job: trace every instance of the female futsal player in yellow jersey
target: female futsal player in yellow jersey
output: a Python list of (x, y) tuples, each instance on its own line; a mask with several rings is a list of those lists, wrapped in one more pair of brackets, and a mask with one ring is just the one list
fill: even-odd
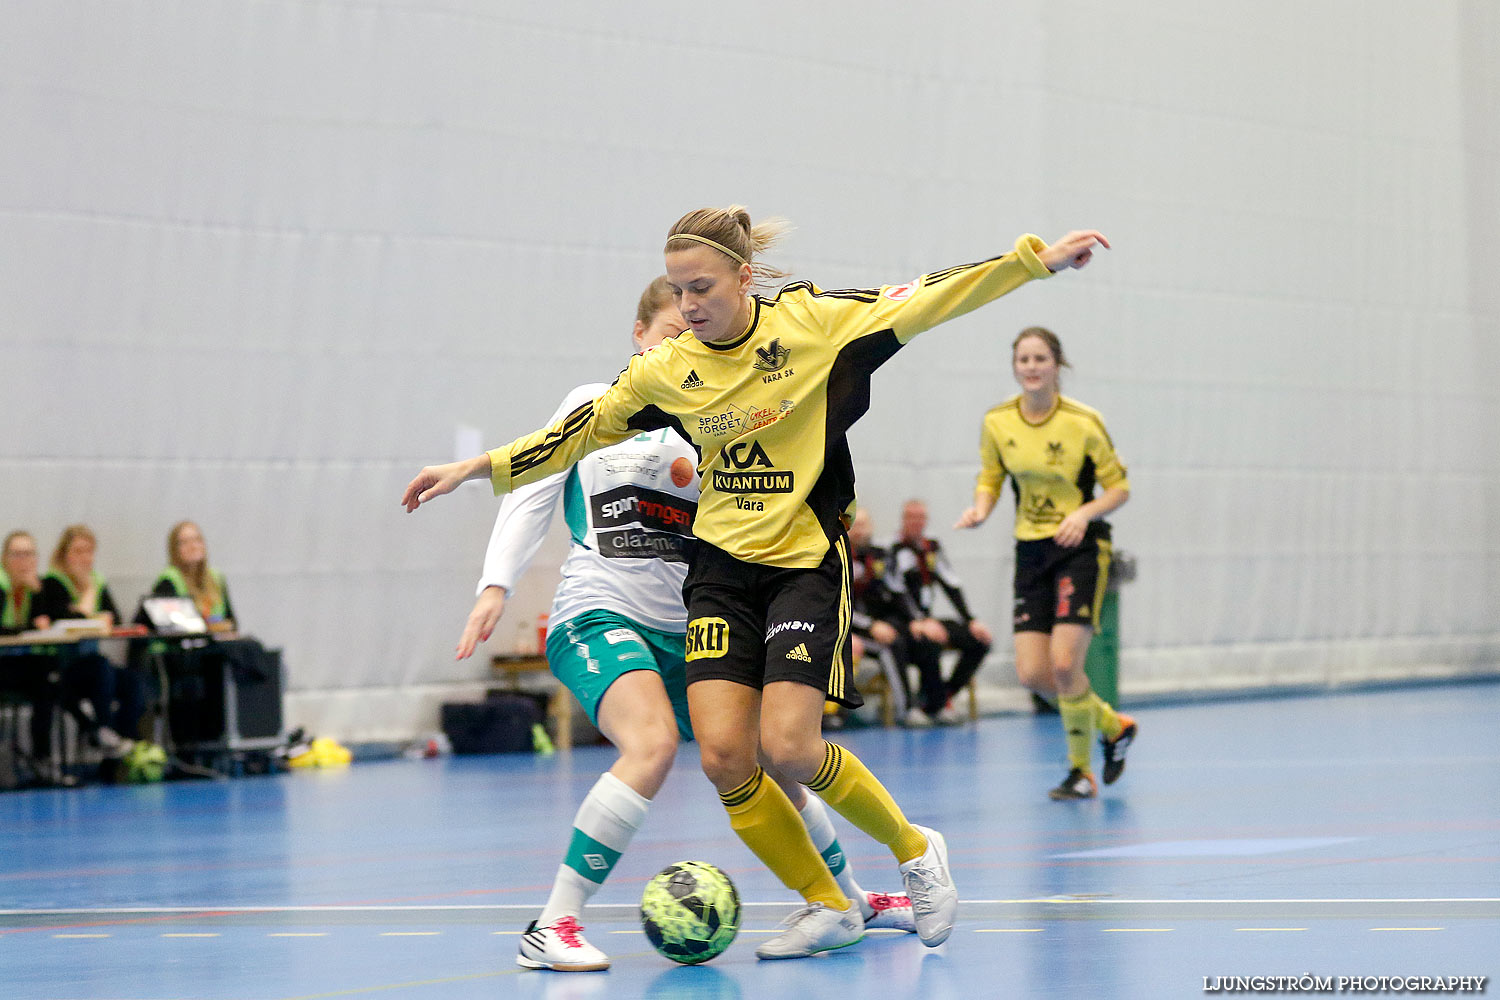
[[(457, 658), (465, 658), (494, 631), (513, 583), (523, 575), (560, 500), (571, 540), (550, 614), (545, 656), (554, 675), (575, 695), (592, 721), (619, 751), (619, 757), (588, 793), (575, 816), (569, 844), (542, 912), (520, 938), (517, 963), (525, 968), (583, 972), (607, 969), (610, 959), (584, 937), (579, 919), (587, 902), (605, 881), (643, 822), (675, 759), (679, 736), (691, 738), (686, 691), (685, 635), (687, 620), (682, 594), (697, 498), (694, 449), (674, 432), (663, 428), (592, 453), (569, 470), (518, 489), (502, 504), (486, 556), (479, 594), (457, 647)], [(867, 892), (859, 886), (824, 804), (799, 783), (775, 774), (844, 893), (858, 904), (866, 926), (915, 931), (910, 901), (904, 896)], [(650, 351), (687, 330), (664, 276), (652, 281), (640, 298), (632, 337), (638, 354)], [(571, 412), (582, 400), (595, 398), (607, 386), (589, 383), (569, 392), (559, 413)]]
[[(1110, 785), (1123, 773), (1126, 752), (1138, 729), (1133, 719), (1111, 708), (1092, 691), (1083, 667), (1107, 580), (1110, 553), (1110, 528), (1103, 519), (1130, 497), (1127, 476), (1098, 412), (1060, 394), (1059, 372), (1067, 363), (1059, 338), (1044, 327), (1024, 329), (1013, 343), (1013, 372), (1023, 392), (986, 412), (981, 428), (981, 468), (971, 505), (955, 525), (963, 529), (981, 524), (993, 510), (1005, 478), (1010, 477), (1017, 496), (1014, 631), (1017, 674), (1023, 685), (1037, 692), (1057, 694), (1071, 768), (1063, 781), (1048, 794), (1055, 799), (1095, 798), (1098, 786), (1090, 765), (1090, 747), (1095, 729), (1101, 733), (1104, 750), (1103, 782)], [(1104, 492), (1094, 497), (1096, 483)]]
[(1072, 232), (1051, 246), (1029, 234), (1017, 240), (1014, 251), (986, 261), (939, 270), (898, 286), (824, 291), (805, 281), (789, 284), (773, 297), (752, 294), (759, 272), (754, 259), (779, 235), (779, 225), (753, 225), (742, 207), (693, 211), (672, 226), (665, 248), (667, 276), (693, 337), (677, 337), (633, 362), (602, 395), (542, 430), (471, 460), (422, 469), (401, 499), (408, 511), (470, 479), (489, 478), (497, 494), (567, 467), (582, 455), (652, 427), (675, 426), (698, 450), (701, 494), (693, 531), (697, 539), (686, 580), (688, 700), (704, 771), (716, 788), (738, 835), (808, 905), (788, 919), (788, 929), (756, 950), (761, 958), (796, 958), (852, 944), (863, 935), (859, 913), (826, 870), (786, 794), (760, 770), (758, 752), (890, 850), (899, 862), (922, 943), (934, 947), (950, 935), (958, 903), (941, 834), (909, 822), (886, 790), (853, 754), (822, 739), (820, 723), (826, 698), (854, 707), (861, 701), (851, 685), (849, 555), (843, 519), (854, 500), (854, 475), (845, 432), (868, 407), (871, 373), (919, 332), (978, 307), (1033, 279), (1085, 264), (1104, 237), (1093, 231)]

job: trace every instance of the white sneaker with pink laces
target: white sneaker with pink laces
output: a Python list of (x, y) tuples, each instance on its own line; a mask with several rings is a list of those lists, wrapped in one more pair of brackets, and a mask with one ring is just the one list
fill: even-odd
[(605, 954), (584, 939), (581, 926), (573, 915), (565, 915), (548, 925), (539, 927), (534, 920), (522, 935), (517, 960), (519, 966), (530, 969), (548, 969), (565, 972), (603, 971), (609, 968), (609, 959)]
[(868, 908), (874, 912), (865, 918), (866, 929), (892, 929), (916, 934), (915, 918), (910, 898), (904, 895), (896, 895), (872, 892), (865, 892), (865, 898)]

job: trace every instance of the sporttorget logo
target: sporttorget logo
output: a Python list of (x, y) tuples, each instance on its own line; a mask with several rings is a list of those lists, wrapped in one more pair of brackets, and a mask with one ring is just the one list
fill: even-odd
[(795, 402), (785, 399), (780, 401), (778, 408), (764, 407), (748, 408), (733, 404), (723, 412), (699, 418), (699, 435), (715, 437), (748, 433), (784, 419), (795, 409)]

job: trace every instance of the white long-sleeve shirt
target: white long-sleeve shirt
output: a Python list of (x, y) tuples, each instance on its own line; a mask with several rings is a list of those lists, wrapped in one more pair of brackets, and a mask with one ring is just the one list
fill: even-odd
[[(672, 429), (651, 431), (590, 454), (569, 469), (520, 488), (504, 497), (490, 540), (478, 589), (498, 585), (508, 592), (536, 555), (561, 497), (571, 545), (549, 615), (554, 625), (590, 610), (611, 610), (646, 626), (668, 632), (685, 632), (686, 614), (681, 595), (699, 492), (695, 450)], [(554, 415), (553, 423), (607, 390), (607, 384), (587, 384), (572, 390)]]

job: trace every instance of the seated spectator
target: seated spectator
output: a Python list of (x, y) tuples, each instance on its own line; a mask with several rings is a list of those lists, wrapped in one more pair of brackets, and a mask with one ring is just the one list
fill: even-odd
[(879, 662), (886, 679), (896, 718), (908, 724), (929, 725), (929, 719), (911, 704), (911, 692), (904, 667), (909, 661), (907, 642), (903, 634), (905, 621), (902, 610), (887, 580), (889, 561), (887, 551), (873, 543), (873, 523), (869, 512), (862, 507), (857, 510), (848, 530), (851, 560), (852, 628), (857, 642), (855, 658), (856, 664), (863, 654), (873, 655)]
[[(31, 763), (38, 778), (45, 784), (72, 785), (72, 777), (63, 773), (52, 758), (52, 728), (58, 700), (57, 657), (38, 654), (27, 646), (0, 650), (0, 690), (19, 695), (31, 704), (30, 731)], [(39, 574), (39, 551), (34, 537), (24, 531), (13, 531), (5, 537), (0, 554), (0, 635), (13, 635), (33, 629), (46, 629), (52, 622), (41, 599), (41, 580)]]
[(43, 589), (50, 606), (60, 609), (58, 617), (98, 619), (106, 628), (113, 627), (120, 617), (104, 577), (94, 568), (97, 540), (91, 529), (80, 523), (64, 529), (52, 557), (49, 570), (43, 580)]
[[(138, 671), (117, 667), (90, 645), (82, 645), (68, 658), (63, 677), (64, 703), (79, 721), (88, 738), (112, 758), (128, 752), (138, 734), (144, 707), (144, 684)], [(50, 570), (42, 580), (42, 601), (54, 619), (79, 618), (95, 619), (106, 628), (115, 626), (120, 616), (105, 579), (94, 567), (98, 539), (87, 525), (77, 524), (65, 528), (53, 553)]]
[[(901, 535), (892, 548), (892, 586), (906, 605), (909, 622), (907, 629), (912, 658), (920, 672), (920, 708), (931, 720), (947, 724), (957, 724), (964, 720), (949, 704), (953, 695), (963, 690), (978, 671), (994, 640), (990, 629), (970, 612), (959, 580), (943, 554), (938, 541), (925, 536), (928, 516), (924, 501), (912, 499), (903, 506)], [(946, 649), (958, 650), (959, 658), (950, 677), (943, 679), (938, 654)], [(958, 617), (936, 618), (935, 607), (939, 588)]]
[(234, 616), (224, 575), (209, 564), (206, 546), (201, 530), (193, 521), (182, 521), (173, 526), (167, 538), (168, 566), (159, 574), (152, 591), (152, 597), (190, 597), (211, 631), (228, 631), (234, 629)]
[(15, 635), (28, 630), (48, 628), (52, 621), (41, 598), (42, 582), (39, 573), (39, 551), (34, 537), (27, 532), (17, 530), (7, 535), (0, 551), (0, 594), (5, 595), (0, 602), (0, 635)]
[[(205, 644), (201, 637), (155, 640), (147, 650), (162, 657), (168, 691), (164, 691), (173, 741), (179, 745), (215, 741), (223, 737), (222, 696), (215, 690), (222, 682), (226, 665), (242, 696), (246, 685), (255, 685), (262, 690), (270, 682), (279, 701), (279, 658), (252, 637), (234, 634), (237, 626), (225, 576), (209, 563), (205, 539), (197, 523), (181, 520), (170, 529), (166, 544), (168, 564), (160, 573), (149, 596), (190, 598), (215, 639)], [(143, 624), (151, 624), (143, 606), (136, 620)]]

